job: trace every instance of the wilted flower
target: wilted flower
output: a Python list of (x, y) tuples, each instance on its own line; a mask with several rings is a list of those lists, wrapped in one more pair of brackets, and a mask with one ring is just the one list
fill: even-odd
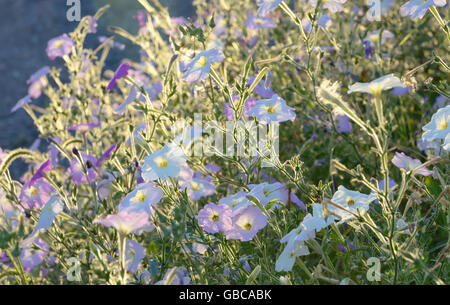
[(71, 53), (72, 49), (74, 45), (74, 41), (66, 34), (62, 34), (64, 35), (51, 39), (48, 43), (47, 51), (48, 57), (52, 60), (53, 60), (58, 57), (62, 57)]
[(146, 157), (145, 157), (143, 166), (142, 167), (142, 176), (145, 181), (152, 181), (158, 179), (166, 180), (170, 177), (175, 177), (179, 174), (181, 167), (186, 164), (186, 157), (182, 150), (174, 143), (168, 143), (161, 149)]
[(93, 221), (93, 223), (98, 223), (108, 227), (112, 227), (121, 232), (125, 234), (129, 234), (130, 233), (139, 235), (143, 232), (150, 232), (154, 229), (154, 225), (149, 221), (149, 215), (146, 213), (142, 213), (130, 212), (125, 210), (120, 212), (117, 214), (111, 214), (104, 218), (98, 218)]
[(400, 7), (402, 17), (408, 16), (412, 16), (410, 17), (414, 19), (417, 18), (422, 19), (430, 7), (431, 6), (435, 6), (440, 7), (445, 6), (447, 1), (445, 0), (411, 0), (406, 3)]
[(392, 159), (392, 163), (399, 168), (405, 169), (407, 171), (411, 171), (413, 170), (414, 172), (424, 176), (428, 176), (432, 174), (432, 171), (431, 171), (424, 167), (419, 168), (421, 169), (415, 169), (418, 167), (422, 165), (421, 161), (417, 159), (414, 159), (406, 155), (402, 152), (400, 153), (396, 152), (394, 158)]
[(225, 232), (227, 239), (238, 239), (242, 241), (248, 241), (253, 239), (257, 232), (265, 227), (267, 223), (267, 217), (257, 207), (253, 206), (249, 206), (236, 215), (232, 217), (233, 225), (231, 230)]
[(271, 99), (259, 100), (247, 113), (247, 115), (256, 117), (260, 123), (265, 124), (269, 124), (291, 120), (292, 122), (296, 116), (294, 109), (288, 106), (284, 100), (277, 95), (273, 95)]
[(198, 221), (205, 231), (209, 233), (216, 233), (220, 231), (225, 232), (231, 230), (232, 226), (232, 218), (231, 220), (232, 211), (228, 205), (222, 204), (217, 205), (213, 203), (208, 203), (203, 209), (199, 211), (198, 217)]
[(220, 62), (224, 60), (224, 56), (221, 50), (215, 49), (209, 49), (211, 50), (206, 50), (199, 53), (193, 58), (191, 62), (186, 65), (186, 71), (183, 76), (183, 80), (189, 82), (193, 82), (205, 79), (209, 74), (211, 66), (211, 63), (216, 62)]

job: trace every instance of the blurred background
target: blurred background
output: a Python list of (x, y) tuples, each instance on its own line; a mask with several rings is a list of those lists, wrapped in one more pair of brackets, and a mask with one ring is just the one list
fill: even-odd
[[(66, 17), (66, 13), (69, 8), (66, 0), (1, 0), (0, 21), (0, 99), (0, 148), (10, 150), (20, 147), (29, 148), (38, 136), (37, 131), (28, 115), (21, 109), (14, 113), (9, 112), (16, 102), (27, 94), (28, 87), (26, 81), (31, 75), (45, 65), (62, 67), (62, 59), (49, 60), (45, 50), (49, 40), (64, 33), (71, 32), (76, 26), (78, 22), (69, 22)], [(137, 11), (142, 9), (141, 5), (135, 0), (81, 0), (81, 6), (82, 16), (92, 15), (101, 7), (109, 3), (111, 7), (100, 20), (97, 34), (91, 35), (87, 42), (92, 48), (99, 44), (98, 37), (102, 35), (107, 36), (113, 35), (106, 28), (111, 25), (120, 26), (132, 33), (136, 33), (138, 29), (137, 21), (134, 17)], [(116, 49), (112, 51), (107, 62), (108, 68), (114, 69), (123, 58), (138, 60), (138, 52), (129, 42), (117, 37), (116, 41), (127, 44), (126, 50), (121, 51)], [(161, 4), (169, 8), (172, 17), (178, 16), (191, 17), (194, 13), (191, 0), (160, 0)], [(25, 164), (20, 161), (15, 161), (12, 168), (12, 174), (15, 179), (25, 170)], [(33, 102), (39, 105), (45, 104), (45, 96)]]

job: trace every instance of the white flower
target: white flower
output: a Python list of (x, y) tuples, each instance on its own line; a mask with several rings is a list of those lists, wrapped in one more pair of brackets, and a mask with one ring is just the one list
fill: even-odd
[(142, 176), (145, 181), (152, 181), (158, 179), (166, 180), (170, 177), (176, 177), (179, 173), (182, 166), (186, 164), (186, 157), (182, 150), (174, 143), (167, 144), (161, 149), (155, 152), (149, 156), (145, 157), (144, 162), (142, 169)]
[(343, 210), (331, 205), (328, 206), (329, 211), (341, 217), (339, 224), (345, 222), (355, 217), (352, 213), (357, 214), (364, 214), (369, 208), (370, 203), (377, 198), (373, 193), (368, 195), (355, 191), (348, 190), (343, 186), (339, 186), (339, 187), (335, 194), (333, 195), (332, 202), (340, 206), (346, 210)]
[(367, 93), (371, 94), (375, 96), (379, 96), (382, 91), (391, 89), (395, 87), (405, 87), (401, 80), (393, 74), (387, 75), (372, 81), (368, 83), (362, 83), (358, 82), (350, 86), (349, 89), (348, 94), (355, 92), (360, 92)]
[(295, 112), (293, 108), (288, 106), (284, 100), (277, 95), (273, 95), (272, 98), (268, 99), (258, 100), (257, 102), (247, 113), (248, 116), (252, 116), (257, 118), (260, 123), (265, 124), (269, 124), (291, 120), (292, 122), (296, 116)]
[(276, 262), (275, 270), (278, 272), (283, 271), (291, 271), (295, 262), (296, 257), (308, 255), (310, 253), (308, 248), (303, 241), (293, 239), (289, 241), (287, 245), (281, 254), (278, 258)]
[(157, 203), (163, 198), (163, 191), (159, 188), (152, 182), (148, 182), (139, 185), (125, 197), (119, 205), (119, 211), (126, 210), (133, 212), (145, 212), (150, 215), (153, 213), (153, 208), (155, 208)]
[(324, 212), (323, 207), (321, 204), (315, 203), (313, 206), (313, 215), (309, 214), (304, 218), (301, 224), (301, 228), (306, 231), (315, 231), (317, 232), (330, 225), (335, 221), (335, 217), (331, 215), (326, 215)]
[(430, 122), (422, 128), (424, 132), (421, 138), (425, 141), (431, 141), (437, 139), (445, 139), (448, 135), (450, 131), (450, 105), (439, 109), (432, 117)]

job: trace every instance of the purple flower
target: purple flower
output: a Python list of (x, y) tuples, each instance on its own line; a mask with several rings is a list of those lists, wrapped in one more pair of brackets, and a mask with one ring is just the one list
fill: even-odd
[(276, 9), (278, 5), (283, 1), (281, 0), (258, 0), (257, 5), (259, 6), (258, 13), (256, 13), (260, 16), (265, 16), (272, 11)]
[(27, 80), (27, 84), (29, 84), (30, 85), (28, 91), (28, 96), (34, 99), (36, 99), (40, 97), (42, 93), (42, 89), (46, 87), (48, 85), (48, 81), (46, 75), (49, 73), (50, 69), (47, 65), (36, 72)]
[(46, 162), (42, 164), (33, 176), (30, 181), (30, 185), (33, 185), (36, 181), (37, 180), (43, 177), (42, 173), (48, 171), (50, 171), (52, 168), (52, 164), (51, 160), (47, 160)]
[(90, 130), (95, 128), (100, 127), (100, 123), (80, 123), (82, 124), (77, 124), (69, 126), (67, 129), (67, 130), (78, 131), (82, 133), (84, 133)]
[[(318, 25), (323, 28), (327, 28), (331, 26), (332, 22), (330, 16), (325, 14), (321, 16), (318, 22)], [(302, 25), (305, 30), (305, 31), (309, 33), (311, 30), (311, 22), (308, 18), (304, 18), (302, 21)]]
[(414, 159), (406, 155), (402, 152), (400, 153), (396, 152), (394, 158), (392, 159), (392, 163), (399, 168), (404, 169), (408, 171), (414, 170), (414, 172), (424, 176), (428, 176), (432, 174), (432, 171), (428, 170), (427, 168), (423, 167), (419, 169), (415, 170), (418, 167), (422, 165), (421, 161), (417, 159)]
[(188, 63), (186, 67), (186, 71), (183, 76), (183, 80), (190, 82), (194, 82), (202, 80), (206, 78), (209, 74), (211, 66), (211, 63), (216, 62), (222, 62), (224, 59), (224, 54), (219, 50), (214, 48), (212, 49), (203, 51), (197, 54), (190, 63)]
[[(262, 84), (261, 81), (256, 85), (255, 90), (256, 94), (263, 98), (270, 98), (275, 94), (271, 87), (271, 84), (273, 80), (273, 76), (271, 71), (270, 70), (267, 74), (265, 81)], [(247, 82), (248, 86), (252, 84), (256, 78), (255, 76), (249, 76)]]
[(233, 225), (231, 230), (225, 232), (227, 239), (238, 239), (242, 241), (248, 241), (253, 239), (257, 232), (265, 227), (267, 223), (267, 218), (256, 206), (250, 206), (237, 215), (233, 216), (232, 220)]
[(97, 19), (94, 17), (90, 17), (89, 22), (89, 29), (88, 33), (94, 34), (97, 32), (98, 22), (97, 24)]
[(130, 212), (125, 210), (120, 212), (117, 214), (111, 214), (104, 218), (99, 218), (95, 219), (93, 223), (98, 223), (108, 227), (112, 227), (121, 232), (125, 234), (129, 234), (130, 233), (139, 235), (143, 232), (150, 232), (154, 229), (154, 225), (149, 221), (149, 215), (146, 213), (142, 213)]
[[(348, 0), (329, 0), (325, 1), (322, 1), (323, 6), (324, 8), (329, 10), (334, 13), (338, 12), (342, 12), (344, 10), (344, 6), (342, 5)], [(318, 0), (309, 0), (309, 4), (315, 7), (317, 4)]]
[(22, 188), (21, 193), (19, 197), (24, 207), (28, 209), (39, 209), (48, 201), (50, 197), (50, 193), (54, 190), (52, 186), (48, 184), (45, 180), (41, 178), (41, 179), (34, 180), (32, 184), (29, 182), (25, 183)]
[(333, 118), (337, 125), (337, 129), (338, 133), (348, 133), (352, 132), (352, 125), (348, 116), (342, 113), (334, 112), (333, 114)]
[(46, 51), (48, 56), (51, 60), (53, 60), (58, 57), (62, 57), (71, 53), (72, 49), (74, 45), (74, 41), (66, 34), (62, 34), (64, 35), (52, 39), (48, 42), (48, 46)]
[(138, 23), (139, 27), (142, 27), (146, 25), (148, 18), (148, 16), (145, 10), (139, 10), (135, 16), (133, 17), (138, 20)]
[(99, 167), (103, 161), (103, 160), (108, 159), (111, 157), (111, 153), (116, 149), (117, 145), (118, 144), (114, 144), (106, 150), (105, 153), (102, 154), (95, 164), (96, 167)]
[(276, 26), (275, 22), (268, 18), (267, 17), (251, 16), (245, 23), (245, 27), (252, 29), (258, 30), (259, 29), (272, 28), (276, 27)]
[(11, 109), (11, 113), (15, 112), (16, 111), (26, 105), (32, 102), (32, 100), (30, 96), (28, 95), (18, 101), (15, 106)]
[[(74, 158), (71, 163), (69, 170), (70, 175), (72, 176), (72, 180), (78, 185), (83, 184), (87, 184), (97, 179), (98, 175), (97, 171), (94, 167), (95, 164), (97, 164), (97, 159), (93, 156), (87, 154), (81, 153), (81, 156), (87, 170), (87, 177), (83, 170), (83, 166), (82, 166), (77, 158)], [(87, 165), (88, 161), (89, 161), (91, 165), (89, 168)]]
[(129, 70), (131, 66), (132, 65), (128, 62), (124, 62), (126, 63), (121, 64), (115, 72), (113, 77), (109, 83), (106, 90), (108, 91), (113, 90), (114, 87), (118, 79), (119, 79), (128, 75)]
[[(256, 103), (256, 98), (247, 98), (247, 99), (244, 104), (243, 114), (245, 118), (246, 116), (247, 118), (247, 113), (251, 110)], [(234, 112), (231, 107), (230, 103), (229, 102), (225, 104), (225, 114), (229, 121), (230, 120), (234, 120)], [(239, 101), (239, 97), (235, 96), (233, 97), (233, 101), (235, 104)]]
[(32, 247), (27, 247), (21, 250), (20, 258), (24, 269), (25, 271), (30, 272), (33, 267), (37, 266), (42, 263), (45, 257), (47, 257), (47, 252), (49, 248), (48, 244), (43, 240), (41, 238), (37, 238), (34, 242), (40, 249), (36, 250), (31, 248)]
[(194, 201), (214, 194), (216, 188), (209, 177), (202, 177), (201, 171), (195, 173), (186, 165), (181, 168), (179, 176), (179, 185), (182, 190), (187, 189), (187, 193), (190, 199)]
[(435, 6), (440, 7), (445, 6), (447, 1), (445, 0), (411, 0), (406, 3), (400, 7), (402, 17), (408, 16), (412, 16), (410, 17), (414, 19), (417, 18), (422, 19), (428, 10), (430, 6)]
[(206, 232), (211, 233), (216, 233), (220, 231), (224, 232), (229, 231), (232, 227), (232, 222), (231, 218), (232, 212), (228, 205), (222, 204), (217, 205), (213, 203), (208, 203), (203, 209), (199, 211), (198, 217), (198, 221), (200, 225)]

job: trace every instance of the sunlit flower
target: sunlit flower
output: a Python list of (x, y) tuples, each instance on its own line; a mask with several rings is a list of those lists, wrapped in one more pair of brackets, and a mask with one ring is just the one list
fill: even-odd
[(275, 269), (277, 272), (286, 271), (291, 271), (295, 263), (296, 258), (299, 256), (304, 256), (310, 254), (308, 247), (304, 243), (304, 241), (294, 239), (288, 240), (288, 242), (283, 251), (278, 258), (276, 262)]
[(49, 229), (53, 222), (55, 217), (63, 211), (64, 206), (61, 200), (57, 194), (52, 194), (42, 209), (37, 223), (33, 231), (30, 236), (32, 237), (39, 232), (43, 232)]
[(378, 198), (373, 194), (366, 195), (361, 193), (357, 191), (352, 191), (347, 189), (343, 186), (339, 186), (338, 190), (336, 191), (331, 200), (334, 203), (345, 209), (345, 210), (336, 207), (332, 205), (328, 205), (328, 210), (334, 214), (340, 217), (340, 223), (345, 222), (355, 217), (353, 214), (364, 214), (369, 208), (370, 203)]
[[(342, 12), (344, 8), (343, 4), (348, 0), (325, 0), (327, 1), (322, 1), (322, 4), (324, 8), (329, 10), (334, 13), (338, 12)], [(318, 0), (309, 0), (309, 4), (315, 7), (317, 4)]]
[(175, 177), (179, 174), (181, 167), (186, 164), (186, 157), (182, 150), (175, 144), (171, 143), (168, 143), (161, 149), (146, 157), (145, 156), (144, 163), (142, 169), (142, 176), (145, 181), (152, 181), (158, 179), (166, 180), (170, 177)]
[(100, 123), (80, 123), (82, 124), (77, 124), (69, 126), (67, 129), (67, 130), (78, 131), (82, 133), (84, 133), (90, 130), (95, 128), (100, 127)]
[(274, 203), (274, 207), (281, 207), (280, 202), (286, 205), (289, 200), (289, 196), (288, 191), (282, 183), (277, 182), (272, 184), (264, 183), (256, 185), (248, 185), (250, 190), (249, 195), (253, 196), (258, 199), (260, 203), (264, 206), (268, 205), (270, 203)]
[(255, 16), (251, 16), (245, 23), (245, 27), (258, 30), (259, 29), (272, 28), (276, 27), (276, 25), (274, 21), (269, 18), (265, 17)]
[(28, 104), (32, 102), (32, 100), (30, 96), (28, 95), (23, 98), (19, 100), (11, 110), (11, 114), (12, 113), (23, 107)]
[(58, 57), (62, 57), (71, 53), (72, 49), (74, 45), (74, 41), (66, 34), (62, 34), (64, 35), (51, 39), (48, 43), (47, 50), (46, 50), (48, 57), (52, 60), (53, 60)]
[(28, 94), (31, 98), (36, 99), (40, 97), (42, 93), (42, 89), (43, 89), (48, 85), (48, 81), (47, 76), (50, 70), (49, 66), (45, 66), (39, 70), (32, 75), (27, 81), (27, 84), (29, 84)]
[(183, 167), (179, 177), (179, 185), (182, 190), (187, 189), (187, 193), (190, 199), (194, 201), (214, 194), (216, 187), (211, 181), (208, 177), (202, 177), (201, 173), (199, 172), (194, 173), (188, 166)]
[(418, 174), (425, 176), (429, 176), (433, 172), (424, 167), (419, 168), (421, 169), (415, 169), (418, 167), (422, 165), (421, 161), (417, 159), (414, 159), (406, 155), (402, 152), (401, 153), (397, 152), (396, 151), (395, 155), (392, 160), (392, 163), (399, 168), (404, 169), (407, 171), (413, 171)]
[(108, 227), (112, 227), (121, 232), (125, 234), (135, 234), (139, 235), (143, 232), (150, 232), (154, 229), (154, 225), (150, 222), (148, 213), (141, 213), (131, 212), (124, 210), (126, 211), (121, 211), (117, 214), (111, 214), (103, 218), (98, 218), (93, 221), (93, 223), (98, 223)]
[(228, 205), (232, 210), (232, 215), (235, 216), (248, 207), (254, 205), (251, 201), (247, 199), (246, 194), (247, 196), (247, 192), (241, 191), (233, 195), (230, 195), (219, 200), (219, 203)]
[(422, 128), (424, 132), (421, 138), (425, 141), (431, 141), (436, 139), (440, 139), (444, 140), (446, 136), (450, 133), (450, 105), (439, 109), (432, 117), (430, 122)]
[(128, 240), (126, 241), (125, 260), (126, 264), (126, 268), (128, 272), (136, 273), (138, 270), (142, 260), (145, 256), (146, 254), (146, 250), (142, 245), (137, 242), (133, 240)]
[(199, 211), (198, 217), (198, 221), (200, 225), (206, 232), (211, 233), (216, 233), (220, 231), (224, 232), (228, 231), (232, 229), (232, 218), (231, 220), (232, 211), (228, 205), (222, 204), (217, 205), (213, 203), (208, 203), (203, 209)]
[(242, 241), (248, 241), (253, 239), (257, 232), (265, 227), (267, 223), (267, 216), (263, 214), (260, 209), (254, 206), (250, 206), (243, 210), (232, 218), (233, 226), (231, 230), (225, 232), (227, 239), (238, 239)]
[[(87, 171), (87, 176), (85, 173), (83, 167), (78, 159), (79, 158), (74, 158), (71, 162), (69, 172), (71, 176), (73, 181), (78, 185), (83, 184), (87, 184), (96, 180), (98, 176), (97, 170), (93, 167), (97, 164), (97, 159), (93, 156), (87, 154), (81, 153), (81, 157), (84, 163), (84, 167), (85, 167)], [(89, 161), (90, 166), (87, 165)]]
[(190, 82), (194, 82), (205, 79), (209, 75), (211, 64), (215, 62), (220, 62), (224, 60), (224, 56), (221, 50), (215, 49), (209, 49), (211, 50), (206, 50), (199, 53), (193, 58), (191, 62), (186, 65), (186, 71), (183, 76), (183, 80)]
[[(372, 7), (370, 7), (365, 16), (366, 17), (368, 21), (373, 21), (378, 19), (378, 18), (387, 14), (394, 4), (394, 0), (384, 0), (382, 1), (374, 1), (370, 3), (372, 3)], [(378, 11), (377, 13), (378, 8), (377, 5), (379, 5), (380, 12), (379, 10), (380, 15), (378, 17), (377, 15)]]
[(247, 115), (256, 117), (260, 123), (265, 124), (269, 124), (291, 120), (292, 122), (296, 116), (295, 112), (293, 108), (288, 106), (284, 100), (277, 95), (273, 95), (271, 99), (259, 100), (247, 113)]
[(257, 3), (257, 4), (259, 7), (257, 14), (260, 16), (265, 16), (272, 11), (276, 9), (278, 5), (283, 1), (281, 0), (258, 0)]
[(139, 185), (124, 198), (119, 205), (119, 211), (127, 210), (129, 212), (145, 212), (150, 215), (153, 213), (153, 209), (156, 208), (156, 204), (163, 198), (163, 191), (152, 182), (148, 182)]
[(300, 228), (306, 232), (305, 234), (311, 234), (308, 232), (318, 232), (324, 228), (329, 226), (334, 222), (336, 218), (334, 216), (326, 214), (323, 208), (322, 204), (314, 203), (313, 208), (313, 215), (309, 214), (305, 216), (301, 224), (300, 223)]
[(50, 193), (54, 190), (52, 186), (46, 182), (42, 177), (41, 179), (37, 179), (33, 181), (33, 185), (29, 182), (25, 183), (23, 186), (19, 197), (21, 201), (25, 208), (30, 209), (39, 209), (48, 201), (50, 197)]
[(358, 82), (350, 86), (349, 87), (348, 95), (354, 92), (359, 92), (368, 93), (374, 96), (378, 96), (381, 95), (382, 91), (391, 89), (395, 87), (405, 87), (401, 80), (393, 74), (387, 75), (372, 81), (368, 83), (360, 83)]
[(47, 251), (49, 250), (49, 246), (45, 241), (38, 237), (32, 242), (40, 248), (38, 249), (33, 249), (32, 246), (26, 247), (21, 250), (20, 259), (22, 264), (25, 271), (30, 272), (32, 268), (33, 268), (41, 264), (44, 260), (44, 258), (48, 256)]
[(401, 14), (403, 17), (408, 16), (412, 16), (410, 17), (414, 19), (417, 18), (422, 19), (430, 7), (430, 6), (434, 6), (441, 7), (445, 6), (447, 1), (445, 0), (411, 0), (406, 3), (400, 7)]

